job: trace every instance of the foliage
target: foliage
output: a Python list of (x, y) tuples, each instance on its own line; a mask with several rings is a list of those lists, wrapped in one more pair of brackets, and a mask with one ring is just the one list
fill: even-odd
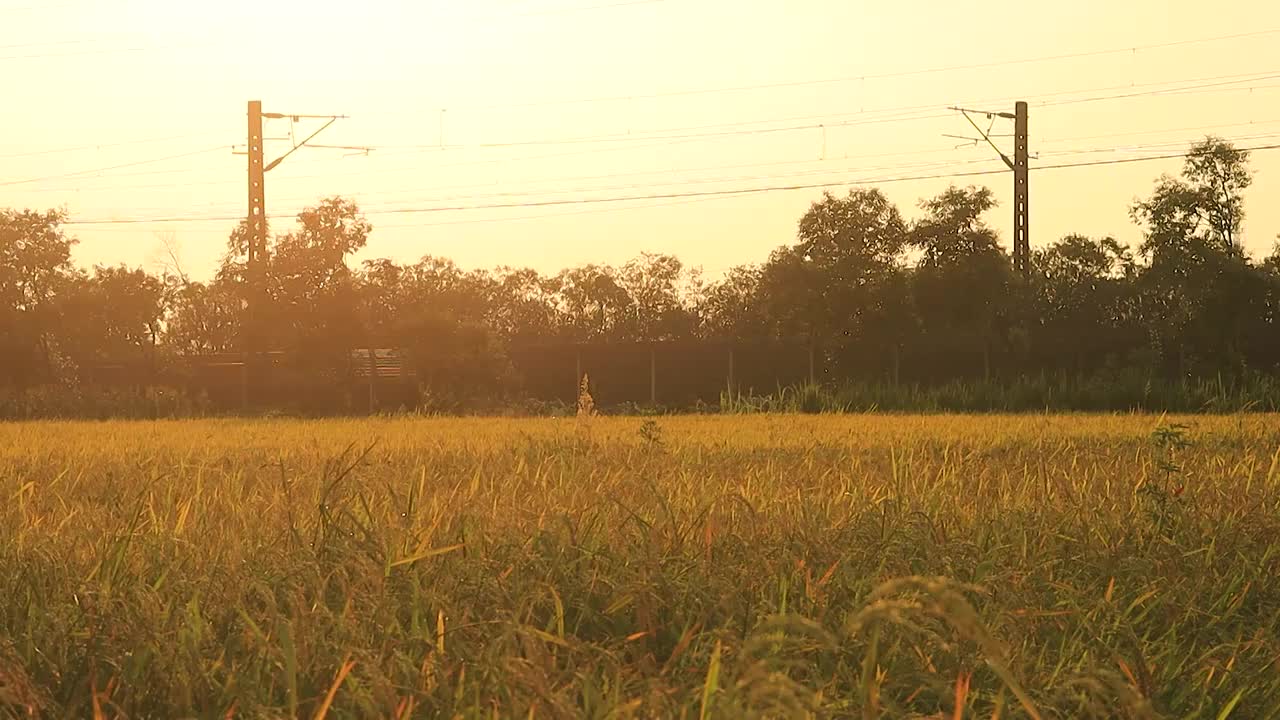
[(52, 347), (52, 334), (58, 323), (56, 307), (59, 291), (64, 288), (74, 273), (70, 258), (71, 249), (75, 242), (60, 228), (66, 217), (65, 212), (53, 210), (43, 213), (30, 211), (0, 210), (0, 353), (5, 359), (0, 365), (0, 384), (36, 384), (56, 378), (59, 366)]
[(0, 388), (0, 421), (93, 419), (98, 420), (121, 419), (151, 420), (201, 417), (209, 414), (207, 403), (202, 398), (189, 396), (171, 387), (159, 386), (140, 388), (116, 388), (59, 384), (50, 384), (16, 390)]
[[(587, 264), (547, 276), (529, 268), (465, 269), (434, 255), (403, 263), (374, 258), (354, 267), (352, 257), (366, 247), (373, 229), (354, 201), (326, 198), (267, 240), (260, 285), (252, 285), (246, 268), (247, 236), (243, 223), (232, 232), (221, 269), (208, 283), (192, 282), (180, 271), (159, 277), (125, 267), (80, 272), (72, 266), (63, 212), (3, 211), (0, 222), (0, 386), (16, 390), (53, 383), (135, 387), (161, 384), (203, 357), (258, 348), (282, 353), (276, 395), (293, 395), (287, 405), (332, 412), (342, 404), (327, 398), (350, 378), (353, 349), (400, 349), (422, 397), (396, 403), (436, 413), (500, 407), (537, 397), (573, 404), (568, 383), (531, 378), (542, 366), (520, 365), (538, 352), (577, 344), (730, 343), (763, 347), (776, 342), (820, 346), (820, 376), (828, 387), (897, 385), (897, 397), (915, 396), (928, 405), (1022, 409), (1018, 394), (1064, 409), (1124, 409), (1137, 405), (1196, 410), (1185, 391), (1154, 403), (1139, 391), (1145, 384), (1167, 388), (1206, 383), (1249, 384), (1253, 376), (1280, 371), (1280, 255), (1256, 261), (1242, 252), (1243, 194), (1252, 181), (1248, 154), (1212, 137), (1191, 148), (1180, 176), (1159, 178), (1151, 195), (1130, 208), (1145, 237), (1139, 247), (1074, 234), (1035, 249), (1030, 276), (1016, 275), (1000, 239), (985, 219), (996, 203), (986, 187), (953, 187), (921, 202), (918, 217), (906, 219), (879, 189), (856, 189), (842, 196), (826, 193), (800, 217), (794, 241), (776, 248), (763, 263), (734, 268), (710, 284), (674, 256), (645, 253), (620, 265)], [(687, 366), (663, 368), (699, 384), (702, 401), (712, 401), (720, 379), (705, 382), (704, 354), (690, 353)], [(980, 387), (984, 400), (964, 401), (962, 388)], [(1111, 386), (1117, 394), (1101, 403), (1091, 393)]]
[(1272, 376), (1256, 374), (1227, 381), (1221, 379), (1174, 382), (1154, 380), (1142, 374), (1130, 372), (1095, 376), (1038, 376), (1009, 381), (955, 381), (937, 384), (894, 384), (886, 382), (852, 382), (829, 386), (785, 387), (768, 394), (723, 392), (718, 409), (729, 414), (756, 413), (870, 413), (1041, 413), (1055, 411), (1098, 412), (1164, 412), (1216, 414), (1253, 411), (1280, 412), (1280, 381)]
[(1184, 251), (1197, 244), (1225, 252), (1240, 253), (1238, 239), (1244, 222), (1243, 193), (1252, 183), (1252, 174), (1248, 167), (1248, 154), (1215, 137), (1210, 137), (1192, 147), (1186, 159), (1182, 178), (1161, 177), (1153, 197), (1136, 203), (1132, 209), (1133, 217), (1148, 229), (1148, 238), (1142, 251), (1150, 256)]
[(77, 368), (87, 369), (115, 363), (133, 364), (154, 362), (156, 350), (162, 330), (161, 325), (166, 309), (166, 288), (163, 281), (139, 269), (95, 267), (93, 275), (77, 274), (70, 279), (58, 298), (59, 326), (55, 332), (58, 348)]
[(652, 419), (646, 419), (642, 424), (639, 431), (639, 435), (649, 445), (654, 447), (661, 446), (663, 442), (662, 428), (656, 420)]

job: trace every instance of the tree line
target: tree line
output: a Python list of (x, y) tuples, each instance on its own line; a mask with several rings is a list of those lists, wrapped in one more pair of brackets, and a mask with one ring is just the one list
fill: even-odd
[[(1032, 375), (1138, 374), (1159, 381), (1272, 373), (1280, 366), (1280, 251), (1258, 260), (1243, 252), (1244, 192), (1252, 182), (1248, 153), (1212, 136), (1192, 147), (1178, 176), (1164, 176), (1130, 211), (1144, 238), (1135, 248), (1108, 237), (1068, 236), (1034, 251), (1030, 276), (1018, 275), (985, 216), (996, 204), (984, 187), (953, 187), (920, 203), (918, 216), (909, 220), (878, 188), (823, 195), (800, 219), (796, 238), (759, 263), (737, 267), (711, 282), (673, 256), (645, 253), (620, 266), (588, 264), (547, 275), (525, 268), (467, 270), (444, 258), (428, 256), (413, 264), (381, 259), (352, 263), (373, 229), (354, 202), (331, 198), (299, 214), (295, 228), (269, 236), (256, 319), (301, 382), (323, 385), (342, 375), (354, 348), (402, 347), (428, 381), (459, 396), (514, 397), (520, 393), (520, 374), (509, 360), (511, 349), (535, 343), (804, 339), (820, 346), (827, 381), (860, 380), (929, 384), (961, 379), (1010, 379)], [(242, 350), (250, 288), (246, 272), (247, 233), (243, 223), (231, 234), (223, 261), (211, 281), (193, 282), (177, 264), (162, 272), (100, 265), (88, 270), (75, 267), (65, 211), (0, 210), (0, 388), (91, 385), (103, 366), (146, 368), (157, 377), (191, 358)]]

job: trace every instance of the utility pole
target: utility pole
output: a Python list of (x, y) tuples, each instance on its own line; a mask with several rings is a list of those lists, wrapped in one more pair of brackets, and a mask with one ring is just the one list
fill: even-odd
[[(979, 134), (980, 138), (953, 136), (977, 144), (985, 141), (1014, 173), (1014, 204), (1013, 261), (1016, 271), (1026, 279), (1031, 273), (1029, 230), (1029, 140), (1028, 103), (1020, 101), (1015, 104), (1015, 113), (982, 111), (955, 107), (950, 109), (961, 112)], [(1014, 133), (1015, 151), (1012, 159), (1001, 150), (992, 139), (991, 130), (997, 118), (1013, 120), (1015, 125)], [(992, 124), (984, 131), (971, 115), (985, 115)]]
[(249, 101), (248, 106), (248, 130), (247, 139), (248, 175), (247, 257), (246, 323), (242, 331), (244, 347), (242, 382), (242, 403), (247, 411), (250, 398), (250, 387), (259, 376), (258, 370), (261, 360), (263, 334), (259, 325), (260, 307), (265, 297), (265, 275), (262, 256), (266, 241), (265, 188), (265, 173), (262, 101)]
[(1028, 106), (1026, 102), (1020, 101), (1016, 103), (1015, 118), (1014, 193), (1014, 259), (1015, 269), (1025, 277), (1029, 277), (1031, 270), (1029, 232), (1029, 155)]
[[(248, 121), (246, 154), (248, 158), (248, 195), (246, 271), (248, 287), (246, 295), (246, 323), (242, 331), (243, 368), (242, 377), (242, 401), (247, 409), (252, 391), (260, 387), (260, 373), (266, 363), (263, 356), (266, 334), (261, 324), (263, 310), (268, 298), (266, 285), (267, 221), (265, 201), (265, 175), (344, 116), (326, 115), (300, 115), (263, 112), (262, 101), (248, 101)], [(275, 120), (290, 119), (291, 149), (268, 165), (265, 160), (264, 120)], [(296, 141), (292, 126), (304, 119), (322, 119), (327, 121), (324, 125), (300, 142)], [(370, 148), (338, 146), (313, 146), (368, 153)]]

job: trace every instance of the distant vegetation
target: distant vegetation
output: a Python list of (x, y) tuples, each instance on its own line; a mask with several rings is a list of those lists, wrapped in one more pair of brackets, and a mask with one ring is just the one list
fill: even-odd
[(0, 427), (0, 717), (505, 718), (829, 718), (1276, 719), (1280, 697), (1280, 417), (815, 417), (599, 418), (586, 405), (579, 418), (49, 424)]
[[(299, 215), (296, 229), (273, 236), (267, 253), (265, 299), (259, 311), (272, 348), (287, 352), (289, 374), (301, 397), (346, 371), (353, 347), (405, 348), (436, 407), (457, 410), (516, 407), (529, 397), (510, 359), (513, 350), (531, 343), (803, 338), (821, 347), (822, 378), (832, 409), (857, 408), (1012, 410), (1029, 408), (1190, 410), (1244, 406), (1242, 388), (1257, 388), (1260, 407), (1276, 407), (1269, 379), (1280, 367), (1280, 254), (1257, 260), (1243, 253), (1243, 193), (1252, 180), (1246, 153), (1212, 137), (1192, 148), (1180, 177), (1161, 177), (1151, 194), (1130, 209), (1145, 239), (1134, 249), (1107, 238), (1069, 236), (1035, 249), (1031, 276), (1019, 276), (984, 217), (994, 206), (988, 189), (955, 187), (921, 203), (919, 216), (910, 221), (876, 189), (824, 196), (800, 219), (796, 241), (776, 249), (764, 263), (735, 268), (722, 279), (708, 283), (673, 256), (644, 254), (619, 268), (586, 264), (548, 277), (529, 269), (463, 270), (444, 258), (427, 257), (412, 265), (377, 259), (350, 268), (352, 254), (364, 247), (372, 228), (352, 202), (332, 198)], [(199, 413), (200, 402), (171, 381), (185, 358), (242, 350), (246, 299), (244, 227), (232, 234), (224, 261), (211, 282), (190, 282), (175, 252), (166, 273), (101, 266), (87, 273), (72, 266), (64, 213), (0, 210), (0, 417), (96, 415), (113, 407), (118, 415)], [(148, 391), (107, 388), (105, 367), (149, 380), (131, 385), (169, 385)]]

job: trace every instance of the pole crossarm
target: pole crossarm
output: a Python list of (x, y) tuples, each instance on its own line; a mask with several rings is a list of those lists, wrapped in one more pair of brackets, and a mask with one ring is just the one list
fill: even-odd
[[(1014, 211), (1013, 238), (1013, 264), (1016, 271), (1024, 277), (1029, 277), (1031, 270), (1031, 259), (1029, 235), (1029, 209), (1030, 203), (1029, 180), (1029, 160), (1028, 103), (1017, 102), (1014, 113), (986, 111), (952, 106), (951, 110), (961, 113), (979, 134), (981, 138), (957, 138), (977, 143), (984, 141), (993, 149), (1008, 168), (1013, 171), (1014, 181), (1013, 207)], [(984, 115), (994, 123), (996, 118), (1014, 120), (1015, 128), (1013, 136), (1015, 147), (1014, 157), (1010, 158), (995, 142), (989, 126), (985, 131), (974, 119), (973, 115)], [(945, 137), (957, 137), (952, 134)]]
[(984, 114), (988, 117), (998, 117), (1006, 119), (1016, 119), (1015, 115), (1008, 113), (996, 113), (966, 109), (957, 107), (953, 107), (952, 109), (961, 113), (980, 135), (983, 140), (999, 155), (1002, 160), (1011, 170), (1015, 168), (1015, 162), (1006, 155), (994, 142), (991, 137), (989, 129), (985, 131), (972, 119), (971, 113)]
[(294, 147), (279, 158), (267, 165), (264, 172), (268, 172), (281, 164), (286, 159), (300, 148), (307, 146), (308, 142), (317, 136), (337, 122), (338, 118), (334, 117), (329, 119), (324, 125), (309, 136), (300, 142), (295, 144)]
[(264, 113), (263, 116), (266, 119), (281, 119), (292, 118), (296, 120), (301, 119), (323, 119), (330, 120), (349, 119), (349, 116), (343, 115), (326, 115), (279, 113)]

